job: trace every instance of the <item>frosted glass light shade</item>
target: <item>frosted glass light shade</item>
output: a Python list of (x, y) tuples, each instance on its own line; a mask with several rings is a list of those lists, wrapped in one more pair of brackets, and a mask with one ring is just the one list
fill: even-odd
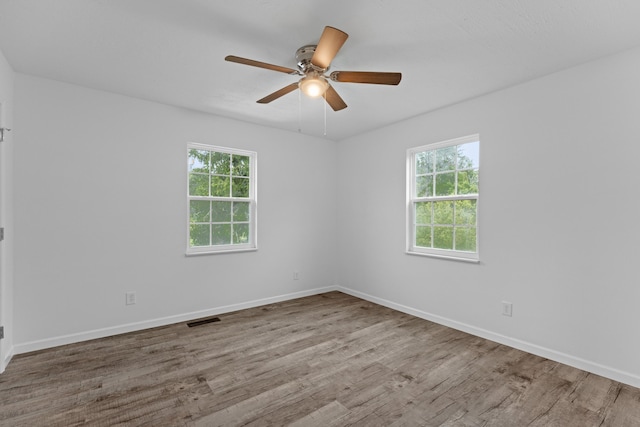
[(300, 80), (299, 85), (300, 90), (306, 95), (310, 97), (318, 97), (324, 95), (328, 87), (328, 83), (323, 77), (319, 76), (306, 76)]

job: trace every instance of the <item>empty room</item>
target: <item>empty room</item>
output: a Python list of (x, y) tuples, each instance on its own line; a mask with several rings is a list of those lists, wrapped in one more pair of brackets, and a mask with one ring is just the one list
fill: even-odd
[(283, 426), (640, 426), (640, 324), (638, 164), (640, 159), (640, 2), (633, 0), (403, 0), (349, 1), (237, 0), (0, 0), (0, 426)]

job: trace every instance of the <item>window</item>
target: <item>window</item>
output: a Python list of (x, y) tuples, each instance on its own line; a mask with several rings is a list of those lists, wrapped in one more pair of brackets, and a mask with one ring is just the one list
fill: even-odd
[(257, 249), (256, 230), (256, 170), (257, 154), (254, 152), (196, 144), (188, 144), (188, 239), (187, 254), (210, 253), (253, 250)]
[(479, 136), (475, 135), (410, 149), (407, 153), (407, 253), (478, 261), (478, 240), (477, 225), (479, 193)]

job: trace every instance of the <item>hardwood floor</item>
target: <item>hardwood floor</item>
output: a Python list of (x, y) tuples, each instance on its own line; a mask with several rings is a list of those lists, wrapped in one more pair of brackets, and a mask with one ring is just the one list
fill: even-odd
[(640, 426), (640, 390), (622, 384), (386, 308), (337, 292), (319, 295), (221, 315), (221, 321), (191, 328), (178, 324), (15, 356), (0, 380), (0, 426), (231, 426), (238, 425), (349, 426)]

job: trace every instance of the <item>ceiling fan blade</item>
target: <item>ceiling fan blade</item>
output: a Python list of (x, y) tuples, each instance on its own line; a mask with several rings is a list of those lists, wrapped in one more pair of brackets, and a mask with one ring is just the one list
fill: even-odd
[(322, 34), (310, 63), (319, 68), (325, 69), (329, 68), (331, 62), (337, 53), (348, 38), (348, 34), (342, 31), (332, 27), (326, 26)]
[(397, 85), (401, 82), (402, 73), (386, 72), (368, 72), (346, 71), (333, 71), (330, 75), (331, 80), (339, 82), (358, 83)]
[(348, 106), (331, 85), (329, 85), (326, 91), (324, 96), (326, 101), (331, 107), (334, 111), (338, 111), (343, 109)]
[(281, 66), (271, 64), (267, 63), (230, 55), (225, 57), (225, 60), (231, 62), (263, 68), (288, 74), (298, 75), (299, 73), (297, 70)]
[(273, 101), (289, 93), (298, 88), (298, 83), (296, 82), (284, 87), (273, 93), (257, 101), (257, 103), (265, 104)]

